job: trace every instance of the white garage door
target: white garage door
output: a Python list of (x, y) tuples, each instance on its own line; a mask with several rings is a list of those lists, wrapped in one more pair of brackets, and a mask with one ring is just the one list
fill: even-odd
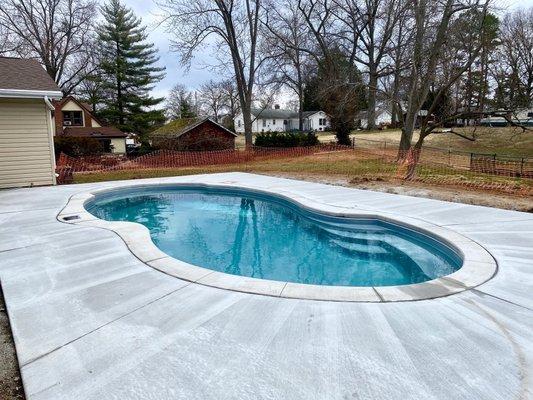
[(0, 188), (46, 185), (55, 184), (53, 150), (53, 144), (50, 132), (50, 126), (49, 111), (43, 100), (0, 99)]

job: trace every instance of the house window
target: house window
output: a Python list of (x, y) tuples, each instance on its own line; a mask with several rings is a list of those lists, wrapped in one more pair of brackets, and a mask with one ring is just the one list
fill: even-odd
[(274, 119), (273, 118), (272, 124), (275, 125), (276, 124), (276, 120)]
[(527, 115), (528, 118), (533, 118), (533, 112), (528, 112)]
[(83, 126), (83, 116), (82, 111), (63, 111), (63, 125), (66, 126)]
[(238, 123), (238, 127), (241, 127), (241, 121), (239, 118)]
[(288, 121), (286, 120), (284, 120), (283, 123), (285, 126), (288, 125)]
[(267, 125), (267, 120), (265, 119), (263, 119), (263, 127), (266, 127)]
[(324, 118), (320, 118), (319, 121), (319, 126), (325, 126), (326, 124), (326, 119)]

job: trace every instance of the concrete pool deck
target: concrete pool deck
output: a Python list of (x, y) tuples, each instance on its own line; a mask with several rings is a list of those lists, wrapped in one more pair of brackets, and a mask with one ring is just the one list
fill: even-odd
[(280, 298), (225, 290), (192, 283), (162, 273), (139, 261), (116, 233), (96, 227), (62, 223), (55, 218), (74, 195), (92, 190), (130, 185), (131, 181), (0, 191), (0, 277), (14, 335), (27, 399), (470, 399), (530, 399), (533, 395), (533, 215), (510, 211), (394, 195), (242, 173), (227, 173), (144, 180), (148, 183), (189, 182), (220, 184), (229, 182), (293, 194), (336, 209), (382, 211), (431, 223), (464, 235), (487, 249), (498, 262), (498, 274), (478, 287), (438, 299), (393, 303), (347, 303)]

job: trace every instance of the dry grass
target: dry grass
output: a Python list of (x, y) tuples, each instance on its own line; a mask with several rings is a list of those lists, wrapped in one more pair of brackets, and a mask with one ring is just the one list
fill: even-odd
[[(443, 149), (456, 151), (493, 154), (516, 157), (533, 158), (533, 131), (528, 131), (522, 132), (521, 129), (508, 127), (498, 128), (479, 127), (474, 130), (471, 128), (455, 128), (453, 129), (467, 136), (471, 137), (475, 136), (475, 141), (470, 141), (459, 136), (449, 133), (434, 133), (426, 138), (425, 143), (426, 147), (437, 147)], [(388, 130), (362, 131), (355, 131), (351, 136), (356, 139), (363, 139), (375, 141), (386, 142), (391, 146), (395, 146), (399, 143), (401, 135), (401, 131), (396, 129)], [(331, 132), (318, 132), (319, 140), (324, 143), (335, 142), (335, 135)], [(239, 135), (236, 140), (237, 147), (244, 147), (244, 135)], [(418, 132), (415, 132), (413, 140), (418, 140)]]
[(148, 178), (237, 171), (271, 175), (389, 192), (424, 197), (526, 211), (533, 210), (533, 180), (520, 179), (471, 173), (467, 170), (458, 170), (443, 165), (421, 166), (418, 173), (419, 181), (405, 181), (398, 178), (397, 165), (393, 163), (385, 163), (378, 158), (370, 158), (354, 151), (311, 155), (313, 156), (258, 161), (240, 164), (177, 168), (110, 171), (95, 173), (79, 173), (74, 175), (75, 183), (80, 183)]
[[(375, 156), (352, 151), (317, 154), (303, 157), (263, 160), (239, 164), (219, 165), (196, 167), (132, 170), (126, 170), (91, 173), (77, 173), (74, 178), (76, 183), (126, 179), (133, 179), (220, 172), (236, 171), (275, 174), (280, 173), (289, 173), (328, 176), (341, 176), (349, 180), (373, 180), (377, 179), (386, 180), (398, 180), (397, 164), (384, 162)], [(467, 170), (459, 170), (443, 165), (419, 166), (419, 176), (425, 180), (443, 185), (448, 183), (452, 185), (467, 185), (476, 186), (505, 185), (519, 190), (533, 188), (533, 180), (529, 180), (472, 173)]]
[[(426, 147), (435, 147), (457, 151), (480, 153), (495, 154), (499, 156), (509, 156), (516, 157), (533, 158), (533, 131), (528, 131), (522, 132), (521, 129), (508, 127), (506, 128), (496, 128), (480, 127), (476, 129), (470, 128), (455, 128), (453, 129), (469, 137), (475, 137), (475, 141), (471, 141), (450, 133), (434, 133), (426, 138), (425, 143)], [(384, 131), (366, 132), (358, 132), (353, 136), (357, 138), (381, 141), (386, 141), (391, 144), (399, 144), (401, 133), (399, 130), (382, 130)], [(414, 140), (418, 140), (418, 132), (415, 132)]]

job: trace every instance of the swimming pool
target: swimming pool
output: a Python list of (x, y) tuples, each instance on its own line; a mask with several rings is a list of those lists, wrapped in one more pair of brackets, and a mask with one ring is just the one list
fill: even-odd
[(147, 227), (156, 246), (170, 256), (194, 265), (228, 274), (277, 281), (328, 286), (347, 286), (370, 287), (406, 285), (425, 282), (454, 273), (462, 267), (463, 259), (457, 250), (432, 235), (410, 227), (376, 218), (346, 217), (331, 216), (309, 210), (278, 196), (241, 189), (187, 186), (154, 186), (121, 189), (100, 193), (86, 203), (85, 208), (96, 217), (110, 221), (126, 221), (140, 223)]

